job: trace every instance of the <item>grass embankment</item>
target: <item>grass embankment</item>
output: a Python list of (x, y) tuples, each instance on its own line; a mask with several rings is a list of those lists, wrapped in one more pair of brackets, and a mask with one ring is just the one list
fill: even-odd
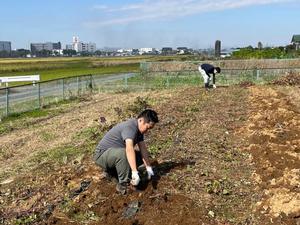
[[(70, 77), (88, 74), (109, 74), (113, 73), (136, 72), (139, 70), (139, 63), (135, 61), (109, 62), (102, 61), (89, 58), (85, 59), (85, 58), (68, 59), (64, 58), (57, 58), (56, 60), (52, 59), (44, 60), (46, 59), (26, 60), (8, 60), (0, 61), (0, 76), (30, 75), (39, 74), (41, 81), (45, 81), (50, 80), (61, 78)], [(17, 84), (21, 84), (20, 82)]]
[(106, 58), (84, 57), (68, 58), (64, 57), (58, 58), (45, 58), (23, 59), (0, 59), (0, 76), (29, 75), (36, 74), (40, 74), (42, 81), (50, 80), (60, 78), (69, 77), (87, 74), (105, 74), (129, 72), (139, 72), (139, 63), (142, 61), (153, 61), (188, 60), (190, 56), (137, 56), (135, 57), (110, 57)]
[(65, 108), (69, 108), (76, 104), (85, 98), (71, 98), (73, 99), (65, 100), (55, 103), (53, 103), (40, 109), (37, 109), (26, 112), (16, 113), (11, 114), (7, 117), (5, 117), (1, 119), (0, 128), (0, 135), (19, 129), (23, 129), (34, 124), (38, 121), (41, 121), (45, 119), (48, 119), (57, 115), (63, 113)]

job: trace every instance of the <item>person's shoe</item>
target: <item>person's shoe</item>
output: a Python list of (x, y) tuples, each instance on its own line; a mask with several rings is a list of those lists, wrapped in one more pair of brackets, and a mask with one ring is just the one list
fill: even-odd
[(116, 191), (121, 194), (124, 195), (127, 193), (127, 188), (128, 184), (126, 183), (117, 183), (116, 187)]
[(137, 186), (134, 186), (129, 183), (117, 183), (116, 188), (117, 192), (123, 195), (125, 195), (125, 194), (134, 192), (138, 191), (138, 190)]

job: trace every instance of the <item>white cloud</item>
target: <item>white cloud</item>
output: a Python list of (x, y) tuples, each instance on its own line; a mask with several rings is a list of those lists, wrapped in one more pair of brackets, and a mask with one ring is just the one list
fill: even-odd
[(117, 24), (127, 24), (139, 21), (146, 21), (157, 20), (172, 19), (196, 14), (200, 14), (205, 12), (220, 11), (257, 5), (262, 5), (283, 3), (296, 1), (294, 0), (217, 0), (213, 1), (209, 0), (144, 0), (143, 2), (136, 4), (121, 5), (118, 7), (111, 7), (102, 5), (94, 6), (94, 9), (101, 10), (101, 13), (109, 13), (111, 18), (103, 20), (100, 22), (90, 22), (86, 23), (87, 26), (92, 27), (98, 27)]

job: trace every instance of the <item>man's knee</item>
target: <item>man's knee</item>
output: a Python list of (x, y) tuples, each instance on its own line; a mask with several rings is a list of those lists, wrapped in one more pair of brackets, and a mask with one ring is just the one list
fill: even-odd
[(102, 155), (94, 158), (94, 160), (97, 166), (101, 167), (103, 170), (107, 170), (108, 169), (107, 165), (107, 161), (105, 156), (104, 153)]

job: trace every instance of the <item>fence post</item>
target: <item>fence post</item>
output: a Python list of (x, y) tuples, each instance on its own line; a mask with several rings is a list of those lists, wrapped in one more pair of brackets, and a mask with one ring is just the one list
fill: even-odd
[(7, 86), (6, 91), (6, 116), (8, 116), (9, 112), (9, 89)]
[(258, 69), (256, 69), (256, 80), (258, 80), (260, 76), (260, 70)]
[(62, 97), (64, 101), (65, 97), (64, 92), (65, 92), (64, 87), (65, 89), (64, 85), (65, 81), (64, 83), (64, 78), (62, 78)]
[(167, 88), (169, 88), (169, 84), (170, 86), (169, 81), (169, 76), (167, 74), (167, 80), (166, 84)]
[(79, 76), (77, 76), (77, 96), (79, 96)]
[(41, 97), (40, 88), (40, 84), (38, 81), (38, 108), (41, 109)]
[(93, 81), (92, 74), (90, 74), (90, 92), (93, 93)]
[(126, 73), (125, 75), (125, 89), (129, 88), (128, 87), (128, 78)]

